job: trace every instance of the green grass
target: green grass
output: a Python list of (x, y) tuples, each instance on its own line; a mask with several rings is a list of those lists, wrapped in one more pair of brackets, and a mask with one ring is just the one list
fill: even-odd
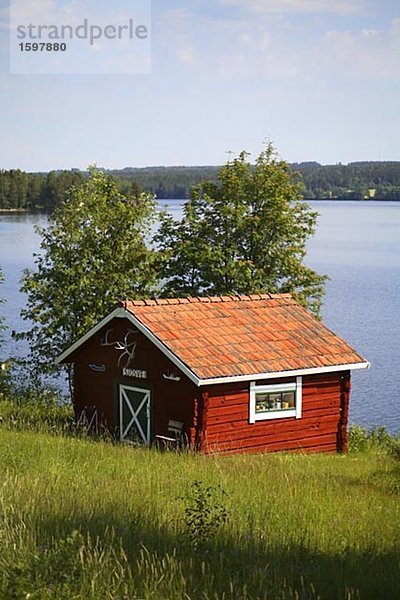
[[(329, 455), (274, 454), (255, 456), (207, 457), (190, 454), (163, 453), (101, 442), (13, 429), (3, 426), (0, 430), (0, 598), (6, 600), (17, 598), (148, 599), (224, 599), (351, 598), (392, 599), (400, 597), (399, 535), (400, 531), (400, 462), (379, 449), (356, 452), (347, 456)], [(214, 502), (223, 502), (229, 518), (199, 548), (192, 544), (185, 511), (196, 480), (215, 490), (221, 485), (226, 495), (211, 495), (209, 510)]]

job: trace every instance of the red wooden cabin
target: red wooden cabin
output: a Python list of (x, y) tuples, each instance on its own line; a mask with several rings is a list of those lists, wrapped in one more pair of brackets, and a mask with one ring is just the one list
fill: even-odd
[(310, 451), (345, 451), (350, 391), (350, 370), (370, 367), (369, 363), (344, 341), (328, 329), (295, 301), (289, 294), (125, 301), (59, 357), (58, 363), (74, 363), (74, 407), (77, 420), (84, 415), (94, 423), (95, 417), (107, 428), (116, 432), (121, 441), (138, 441), (148, 446), (160, 436), (169, 437), (172, 429), (181, 427), (191, 447), (204, 452), (250, 452), (300, 449)]

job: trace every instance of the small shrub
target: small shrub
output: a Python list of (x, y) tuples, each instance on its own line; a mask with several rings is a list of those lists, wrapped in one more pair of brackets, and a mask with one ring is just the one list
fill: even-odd
[(352, 425), (349, 429), (349, 450), (352, 452), (358, 452), (373, 449), (384, 450), (396, 458), (400, 458), (400, 438), (392, 435), (388, 432), (386, 427), (381, 426), (381, 427), (374, 426), (369, 430), (363, 427), (356, 425)]
[(223, 497), (226, 495), (220, 486), (208, 486), (198, 480), (193, 483), (190, 491), (185, 499), (187, 504), (185, 510), (185, 522), (189, 541), (195, 550), (207, 544), (215, 534), (219, 528), (221, 524), (227, 521), (228, 515), (227, 510), (223, 502)]
[(382, 427), (373, 426), (368, 433), (369, 443), (374, 447), (381, 448), (387, 450), (389, 450), (392, 445), (394, 441), (394, 437), (387, 431), (386, 427), (380, 426)]
[(400, 439), (398, 438), (393, 439), (389, 452), (396, 460), (400, 461)]
[(368, 434), (367, 430), (363, 427), (358, 425), (353, 425), (349, 427), (348, 438), (349, 452), (354, 452), (365, 451), (368, 446)]

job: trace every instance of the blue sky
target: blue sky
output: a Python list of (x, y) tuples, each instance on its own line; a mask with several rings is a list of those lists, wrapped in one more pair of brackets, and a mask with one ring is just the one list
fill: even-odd
[[(150, 75), (14, 75), (9, 73), (9, 42), (8, 3), (0, 3), (0, 106), (1, 124), (0, 169), (19, 168), (30, 171), (77, 167), (84, 168), (93, 162), (110, 169), (129, 166), (221, 164), (227, 159), (227, 151), (239, 152), (244, 149), (256, 155), (265, 139), (272, 139), (281, 155), (290, 162), (312, 160), (329, 163), (363, 160), (400, 160), (400, 3), (395, 0), (152, 0), (152, 69)], [(30, 10), (52, 10), (52, 5), (63, 4), (81, 8), (86, 0), (23, 0)], [(129, 0), (115, 0), (111, 5), (129, 10)], [(111, 3), (98, 0), (99, 11)]]

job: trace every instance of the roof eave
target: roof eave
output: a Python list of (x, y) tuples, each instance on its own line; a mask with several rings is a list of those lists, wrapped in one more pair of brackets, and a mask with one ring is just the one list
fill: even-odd
[(318, 374), (363, 369), (369, 369), (371, 364), (367, 361), (346, 364), (332, 365), (321, 367), (316, 367), (292, 370), (256, 373), (248, 375), (242, 375), (200, 379), (198, 385), (202, 386), (225, 383), (254, 381), (262, 379), (271, 379)]

